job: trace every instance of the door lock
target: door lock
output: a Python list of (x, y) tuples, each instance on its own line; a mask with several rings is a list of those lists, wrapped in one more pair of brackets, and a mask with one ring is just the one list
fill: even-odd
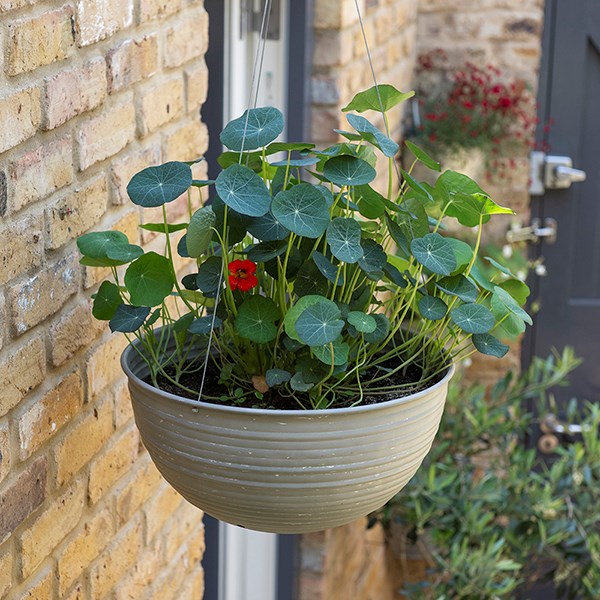
[(515, 224), (507, 231), (506, 238), (509, 243), (530, 242), (538, 243), (542, 238), (547, 243), (555, 243), (557, 234), (557, 223), (555, 219), (549, 218), (544, 218), (543, 225), (540, 219), (534, 218), (529, 226), (525, 227)]
[(571, 157), (549, 155), (540, 151), (535, 151), (530, 153), (530, 186), (529, 191), (531, 195), (543, 195), (546, 189), (565, 189), (570, 187), (572, 183), (585, 181), (586, 177), (585, 171), (579, 169), (573, 168)]

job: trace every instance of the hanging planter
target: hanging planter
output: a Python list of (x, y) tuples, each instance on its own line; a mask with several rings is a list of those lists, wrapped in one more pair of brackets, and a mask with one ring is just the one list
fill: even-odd
[(321, 530), (346, 524), (379, 508), (401, 489), (415, 473), (429, 450), (439, 425), (453, 368), (437, 383), (424, 391), (377, 404), (341, 409), (309, 410), (269, 410), (217, 405), (188, 399), (160, 390), (142, 381), (149, 374), (146, 365), (134, 348), (130, 347), (122, 355), (122, 366), (128, 378), (135, 419), (145, 446), (161, 474), (187, 500), (218, 519), (255, 530), (279, 533), (299, 533)]
[[(114, 281), (103, 281), (94, 298), (93, 315), (109, 322), (110, 329), (135, 336), (121, 361), (129, 380), (136, 421), (148, 451), (162, 474), (185, 498), (208, 513), (232, 523), (264, 531), (294, 533), (342, 525), (381, 506), (411, 478), (426, 454), (438, 427), (454, 363), (475, 351), (500, 357), (508, 350), (492, 333), (502, 323), (520, 329), (531, 317), (520, 307), (524, 285), (496, 262), (489, 280), (475, 268), (482, 226), (494, 214), (512, 212), (496, 203), (467, 176), (446, 170), (432, 187), (418, 182), (409, 172), (400, 172), (400, 193), (390, 184), (387, 197), (373, 189), (378, 150), (393, 173), (398, 145), (363, 116), (349, 113), (347, 122), (354, 130), (340, 133), (348, 140), (319, 151), (310, 144), (276, 142), (284, 127), (282, 114), (274, 108), (257, 108), (228, 124), (220, 138), (229, 150), (219, 158), (223, 170), (214, 182), (194, 180), (190, 164), (175, 162), (142, 170), (128, 184), (129, 197), (140, 207), (163, 207), (163, 221), (140, 226), (164, 236), (164, 254), (146, 251), (115, 231), (85, 233), (78, 241), (84, 265), (110, 268)], [(358, 94), (344, 111), (388, 111), (410, 96), (386, 84)], [(478, 230), (475, 247), (438, 232), (445, 215)], [(166, 205), (187, 193), (188, 221), (170, 224)], [(436, 171), (440, 166), (415, 145), (410, 146), (418, 161)], [(202, 191), (213, 184), (218, 196), (205, 203)], [(174, 266), (186, 261), (190, 267), (182, 278)], [(304, 179), (302, 168), (312, 170), (310, 182)], [(284, 160), (272, 159), (280, 151), (288, 154)]]

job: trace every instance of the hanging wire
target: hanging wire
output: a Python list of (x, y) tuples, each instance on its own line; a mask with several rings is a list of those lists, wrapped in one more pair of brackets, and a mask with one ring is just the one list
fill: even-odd
[[(385, 111), (374, 67), (363, 20), (358, 2), (358, 0), (354, 0), (364, 43), (373, 80), (376, 91), (379, 104), (387, 137), (391, 139), (391, 132), (385, 115)], [(414, 233), (411, 221), (411, 214), (407, 207), (405, 198), (402, 198), (402, 203), (404, 206), (408, 213), (408, 221), (411, 237), (414, 237)], [(402, 181), (400, 170), (396, 160), (392, 160), (399, 187), (400, 188)]]
[[(253, 71), (247, 105), (246, 116), (242, 138), (242, 143), (240, 152), (239, 163), (242, 161), (244, 146), (246, 138), (250, 111), (249, 108), (256, 108), (258, 97), (266, 43), (266, 32), (268, 29), (271, 13), (272, 0), (266, 0), (263, 11), (258, 45), (254, 61)], [(213, 311), (207, 347), (198, 396), (198, 401), (200, 403), (205, 383), (210, 353), (212, 344), (216, 313), (221, 294), (224, 274), (224, 263), (221, 259), (221, 267), (215, 300), (215, 306)]]

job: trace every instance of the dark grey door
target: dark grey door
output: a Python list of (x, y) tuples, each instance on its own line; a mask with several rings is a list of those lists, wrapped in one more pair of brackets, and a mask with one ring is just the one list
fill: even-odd
[(572, 375), (570, 387), (556, 390), (559, 401), (574, 397), (600, 402), (600, 46), (600, 0), (546, 0), (545, 26), (539, 96), (541, 124), (552, 119), (554, 123), (547, 132), (540, 127), (539, 140), (550, 154), (572, 157), (573, 166), (586, 172), (588, 178), (565, 189), (548, 189), (542, 196), (532, 198), (532, 216), (540, 219), (553, 218), (557, 223), (557, 237), (553, 244), (542, 239), (531, 250), (537, 258), (541, 257), (546, 268), (546, 276), (532, 276), (533, 300), (539, 302), (540, 310), (526, 339), (524, 361), (526, 366), (533, 355), (547, 356), (553, 347), (560, 349), (567, 345), (574, 347), (576, 354), (585, 361)]

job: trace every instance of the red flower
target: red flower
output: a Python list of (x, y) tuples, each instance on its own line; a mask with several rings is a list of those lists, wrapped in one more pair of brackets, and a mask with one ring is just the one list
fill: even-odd
[(235, 260), (228, 264), (229, 274), (229, 283), (232, 290), (239, 290), (243, 292), (247, 292), (258, 285), (258, 280), (255, 275), (256, 269), (256, 264), (249, 260)]

